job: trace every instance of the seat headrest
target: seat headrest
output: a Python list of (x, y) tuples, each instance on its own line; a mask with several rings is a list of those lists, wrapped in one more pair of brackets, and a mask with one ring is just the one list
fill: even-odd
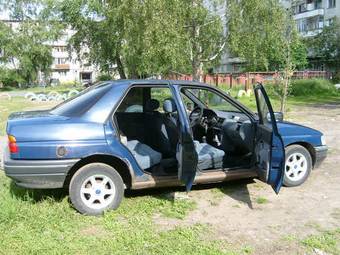
[(160, 105), (159, 101), (155, 99), (151, 99), (147, 101), (145, 106), (145, 110), (149, 112), (154, 111), (158, 109)]
[(163, 110), (167, 113), (172, 113), (177, 111), (177, 108), (175, 102), (172, 98), (169, 98), (165, 100), (163, 104)]

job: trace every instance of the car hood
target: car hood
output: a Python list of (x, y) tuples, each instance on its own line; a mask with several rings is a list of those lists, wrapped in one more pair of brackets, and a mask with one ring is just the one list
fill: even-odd
[(321, 132), (312, 128), (308, 127), (298, 124), (290, 122), (284, 121), (282, 122), (278, 122), (277, 125), (279, 132), (282, 136), (289, 136), (306, 135), (321, 136), (322, 134)]

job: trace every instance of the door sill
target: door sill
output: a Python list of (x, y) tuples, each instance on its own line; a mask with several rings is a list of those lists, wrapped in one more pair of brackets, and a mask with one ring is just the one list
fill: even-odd
[[(212, 170), (208, 172), (201, 172), (195, 177), (194, 184), (200, 184), (215, 183), (233, 180), (240, 179), (257, 177), (257, 172), (253, 169), (240, 169), (231, 171), (227, 171), (220, 169), (218, 170)], [(159, 187), (184, 186), (184, 184), (179, 180), (178, 180), (177, 176), (171, 175), (173, 176), (153, 176), (149, 174), (146, 174), (146, 180), (139, 181), (133, 183), (131, 189), (139, 189)]]

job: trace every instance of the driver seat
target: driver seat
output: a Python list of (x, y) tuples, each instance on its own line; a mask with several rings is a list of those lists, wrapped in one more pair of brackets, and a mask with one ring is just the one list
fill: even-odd
[[(198, 157), (198, 169), (202, 170), (206, 169), (215, 168), (222, 168), (223, 159), (225, 152), (210, 145), (206, 143), (201, 143), (197, 141), (194, 141), (195, 149), (197, 153)], [(165, 113), (164, 124), (168, 133), (169, 138), (172, 150), (175, 154), (178, 143), (179, 133), (177, 125), (177, 118), (174, 116), (177, 109), (175, 102), (172, 98), (165, 100), (163, 104), (163, 109)]]

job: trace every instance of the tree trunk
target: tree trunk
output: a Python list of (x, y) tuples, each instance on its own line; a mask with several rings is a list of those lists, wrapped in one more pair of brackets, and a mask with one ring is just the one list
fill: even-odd
[(120, 57), (118, 53), (116, 55), (116, 59), (117, 69), (119, 73), (121, 79), (125, 79), (127, 78), (125, 72), (123, 64)]
[(195, 81), (202, 82), (203, 78), (202, 80), (203, 74), (203, 63), (198, 60), (193, 60), (192, 63), (192, 73), (193, 81)]
[(288, 94), (289, 80), (290, 80), (288, 75), (290, 74), (286, 73), (285, 76), (285, 78), (283, 82), (284, 82), (283, 93), (281, 100), (280, 104), (281, 102), (280, 111), (283, 113), (285, 113), (286, 107), (286, 101)]

